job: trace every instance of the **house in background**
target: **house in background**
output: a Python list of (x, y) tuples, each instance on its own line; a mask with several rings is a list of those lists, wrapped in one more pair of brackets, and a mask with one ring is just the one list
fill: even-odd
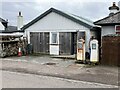
[(94, 24), (102, 26), (101, 27), (102, 32), (101, 30), (102, 45), (100, 46), (102, 46), (101, 51), (101, 58), (102, 56), (100, 63), (104, 65), (113, 65), (111, 66), (115, 65), (120, 66), (120, 62), (119, 64), (120, 58), (119, 59), (120, 53), (120, 51), (119, 53), (120, 49), (120, 13), (118, 5), (117, 7), (114, 1), (113, 4), (110, 8), (109, 6), (110, 14), (108, 16), (95, 22), (94, 23)]
[(8, 25), (9, 22), (1, 18), (0, 19), (0, 36), (9, 36), (12, 35), (10, 36), (14, 35), (13, 36), (17, 35), (15, 36), (20, 35), (24, 35), (24, 32), (20, 29), (23, 25), (23, 15), (22, 17), (21, 12), (19, 12), (19, 14), (17, 18), (17, 26), (12, 26)]
[(22, 17), (21, 12), (19, 12), (18, 18), (17, 22), (18, 22), (17, 26), (10, 26), (8, 25), (8, 21), (4, 20), (5, 19), (0, 18), (0, 57), (4, 57), (13, 55), (17, 55), (18, 51), (19, 47), (20, 48), (24, 49), (24, 40), (26, 39), (22, 38), (24, 36), (24, 32), (20, 30), (22, 29), (19, 29), (22, 27), (23, 23), (22, 24), (23, 20), (23, 15)]
[(120, 13), (118, 5), (117, 7), (114, 1), (113, 4), (110, 8), (109, 6), (110, 13), (109, 16), (106, 17), (95, 22), (94, 23), (95, 25), (99, 25), (103, 27), (101, 27), (102, 32), (101, 33), (101, 37), (109, 34), (120, 34)]
[(101, 31), (100, 28), (94, 25), (92, 21), (89, 20), (79, 16), (72, 14), (68, 13), (52, 8), (51, 8), (45, 12), (30, 22), (24, 26), (22, 28), (23, 31), (25, 31), (25, 34), (28, 39), (28, 43), (31, 44), (32, 44), (34, 53), (46, 53), (56, 55), (65, 54), (69, 55), (74, 54), (76, 54), (77, 48), (77, 40), (81, 37), (83, 37), (85, 40), (85, 44), (86, 52), (89, 52), (89, 41), (91, 37), (91, 36), (95, 36), (100, 42)]

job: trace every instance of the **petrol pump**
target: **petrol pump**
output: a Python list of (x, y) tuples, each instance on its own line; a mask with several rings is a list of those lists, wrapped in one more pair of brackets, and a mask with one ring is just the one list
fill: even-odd
[(80, 60), (84, 61), (85, 59), (85, 41), (82, 37), (78, 40), (77, 45), (77, 60)]
[(99, 53), (98, 44), (98, 40), (94, 39), (90, 41), (90, 46), (91, 50), (90, 55), (90, 62), (91, 62), (95, 63), (99, 61)]

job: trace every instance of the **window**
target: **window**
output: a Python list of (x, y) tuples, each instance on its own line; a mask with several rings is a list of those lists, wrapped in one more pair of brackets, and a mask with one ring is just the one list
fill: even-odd
[(57, 40), (58, 42), (57, 37), (57, 33), (52, 33), (52, 44), (57, 44), (58, 43)]
[(120, 34), (120, 25), (116, 25), (115, 28), (116, 34)]

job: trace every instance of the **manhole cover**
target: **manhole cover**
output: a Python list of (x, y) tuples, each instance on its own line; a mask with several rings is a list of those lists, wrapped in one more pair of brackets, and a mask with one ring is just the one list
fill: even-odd
[(43, 65), (56, 65), (56, 63), (54, 63), (48, 62), (50, 63), (46, 63)]

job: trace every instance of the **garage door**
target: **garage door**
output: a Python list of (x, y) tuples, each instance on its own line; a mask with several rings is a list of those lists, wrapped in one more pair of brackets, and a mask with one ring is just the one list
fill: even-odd
[(44, 53), (49, 54), (49, 32), (31, 32), (30, 35), (30, 41), (33, 46), (33, 52), (36, 53)]

